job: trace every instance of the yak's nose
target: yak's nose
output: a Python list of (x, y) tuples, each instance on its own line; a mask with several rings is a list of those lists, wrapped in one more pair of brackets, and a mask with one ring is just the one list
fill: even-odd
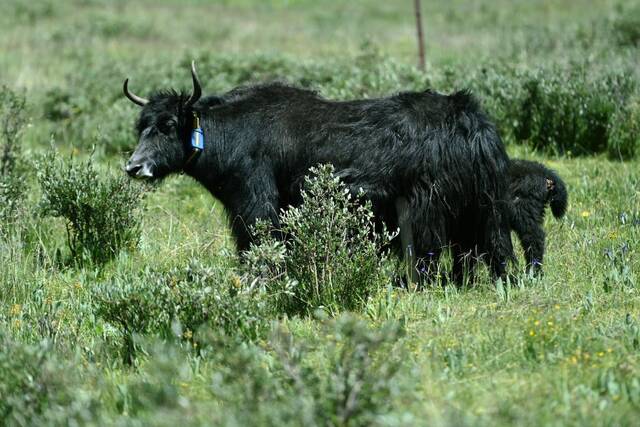
[(125, 166), (125, 170), (128, 175), (135, 178), (151, 178), (153, 175), (150, 167), (148, 162), (142, 162), (129, 160)]
[(125, 166), (125, 170), (128, 175), (132, 177), (135, 177), (136, 175), (142, 167), (142, 165), (140, 164), (133, 164), (129, 161)]

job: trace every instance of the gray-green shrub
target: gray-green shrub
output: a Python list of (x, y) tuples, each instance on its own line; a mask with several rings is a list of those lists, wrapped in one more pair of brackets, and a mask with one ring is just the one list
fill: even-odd
[[(90, 394), (81, 390), (81, 380), (78, 367), (57, 356), (51, 343), (46, 340), (33, 344), (20, 343), (12, 339), (0, 322), (0, 425), (13, 426), (48, 425), (81, 425), (96, 419), (96, 402)], [(78, 359), (72, 362), (79, 363)]]
[[(301, 206), (283, 211), (280, 216), (280, 227), (277, 231), (263, 223), (255, 229), (256, 243), (244, 255), (250, 277), (255, 277), (263, 284), (277, 312), (292, 315), (308, 314), (319, 308), (335, 313), (344, 310), (357, 310), (364, 304), (369, 296), (383, 285), (386, 278), (384, 265), (388, 255), (383, 249), (388, 245), (393, 235), (385, 230), (376, 231), (371, 205), (359, 195), (350, 194), (344, 183), (334, 176), (332, 166), (326, 165), (311, 169), (311, 177), (306, 177)], [(274, 236), (274, 232), (286, 235), (285, 241), (278, 241)]]
[(617, 109), (611, 118), (608, 131), (608, 152), (610, 158), (617, 159), (631, 159), (636, 157), (640, 151), (640, 98), (636, 98)]
[(7, 230), (9, 225), (13, 223), (24, 193), (24, 164), (21, 154), (22, 150), (20, 144), (22, 135), (28, 120), (26, 112), (26, 100), (24, 96), (3, 85), (0, 89), (0, 232)]
[[(617, 111), (629, 102), (638, 87), (629, 70), (610, 72), (595, 72), (585, 64), (568, 67), (542, 67), (530, 70), (519, 70), (501, 65), (470, 74), (471, 78), (470, 86), (482, 100), (484, 106), (497, 123), (507, 141), (512, 140), (519, 143), (526, 143), (539, 150), (572, 155), (584, 155), (606, 152), (620, 143), (614, 139), (632, 131), (633, 124), (628, 121), (617, 121), (615, 133), (609, 132)], [(634, 154), (625, 148), (622, 156), (628, 157)], [(459, 85), (460, 79), (453, 79)]]
[(72, 259), (80, 265), (88, 261), (98, 264), (104, 263), (115, 257), (123, 249), (136, 247), (140, 234), (140, 211), (144, 192), (143, 188), (134, 183), (122, 174), (114, 177), (108, 173), (101, 173), (95, 168), (91, 158), (85, 162), (71, 161), (64, 162), (55, 151), (51, 150), (38, 164), (38, 180), (43, 193), (39, 208), (44, 215), (64, 218), (66, 222), (67, 240)]
[[(392, 412), (394, 399), (400, 395), (403, 386), (398, 379), (406, 354), (401, 340), (404, 330), (398, 323), (390, 322), (374, 327), (350, 314), (344, 314), (336, 319), (325, 321), (319, 339), (327, 342), (326, 351), (318, 352), (313, 340), (295, 336), (282, 324), (276, 324), (268, 341), (269, 353), (255, 345), (237, 345), (229, 351), (220, 351), (210, 355), (215, 362), (215, 369), (211, 383), (211, 393), (223, 406), (221, 423), (235, 425), (256, 425), (365, 426), (374, 425)], [(213, 343), (218, 348), (223, 347), (218, 339)]]
[(224, 331), (226, 334), (249, 340), (259, 337), (265, 324), (260, 304), (260, 297), (250, 289), (243, 288), (238, 278), (230, 273), (228, 269), (209, 267), (195, 261), (183, 268), (175, 267), (168, 271), (154, 271), (146, 270), (135, 276), (116, 276), (107, 282), (95, 287), (92, 291), (96, 315), (119, 329), (124, 340), (123, 355), (125, 362), (131, 363), (135, 355), (134, 334), (152, 334), (166, 339), (180, 337), (193, 342), (199, 328), (204, 325)]
[(613, 38), (616, 43), (621, 46), (625, 46), (636, 47), (640, 46), (640, 4), (629, 5), (629, 4), (624, 5), (621, 3), (617, 5), (616, 12), (611, 21), (611, 29)]

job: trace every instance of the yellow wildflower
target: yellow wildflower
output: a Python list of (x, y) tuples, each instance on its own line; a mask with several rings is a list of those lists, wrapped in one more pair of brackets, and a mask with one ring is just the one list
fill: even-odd
[(235, 288), (241, 288), (242, 284), (240, 279), (238, 276), (234, 275), (232, 278), (232, 283)]
[(21, 310), (21, 305), (19, 304), (14, 304), (11, 308), (10, 313), (12, 316), (16, 316), (20, 314)]
[(534, 330), (530, 330), (529, 335), (533, 337), (533, 336), (537, 335), (536, 334)]
[(582, 211), (581, 215), (583, 218), (587, 218), (592, 214), (589, 211), (585, 210), (583, 211)]

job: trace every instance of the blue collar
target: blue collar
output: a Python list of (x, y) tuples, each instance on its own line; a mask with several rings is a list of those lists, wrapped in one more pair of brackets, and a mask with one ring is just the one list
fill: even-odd
[(205, 139), (204, 138), (204, 133), (200, 125), (200, 118), (194, 110), (193, 115), (193, 127), (190, 140), (191, 152), (183, 167), (183, 170), (186, 170), (200, 155), (204, 150)]

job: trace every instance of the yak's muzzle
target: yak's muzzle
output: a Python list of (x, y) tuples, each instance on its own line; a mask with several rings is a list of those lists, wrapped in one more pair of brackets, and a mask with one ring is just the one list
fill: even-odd
[(140, 161), (136, 159), (131, 158), (125, 166), (125, 170), (128, 175), (134, 178), (140, 179), (144, 179), (153, 178), (153, 173), (151, 167), (151, 162), (147, 161)]

